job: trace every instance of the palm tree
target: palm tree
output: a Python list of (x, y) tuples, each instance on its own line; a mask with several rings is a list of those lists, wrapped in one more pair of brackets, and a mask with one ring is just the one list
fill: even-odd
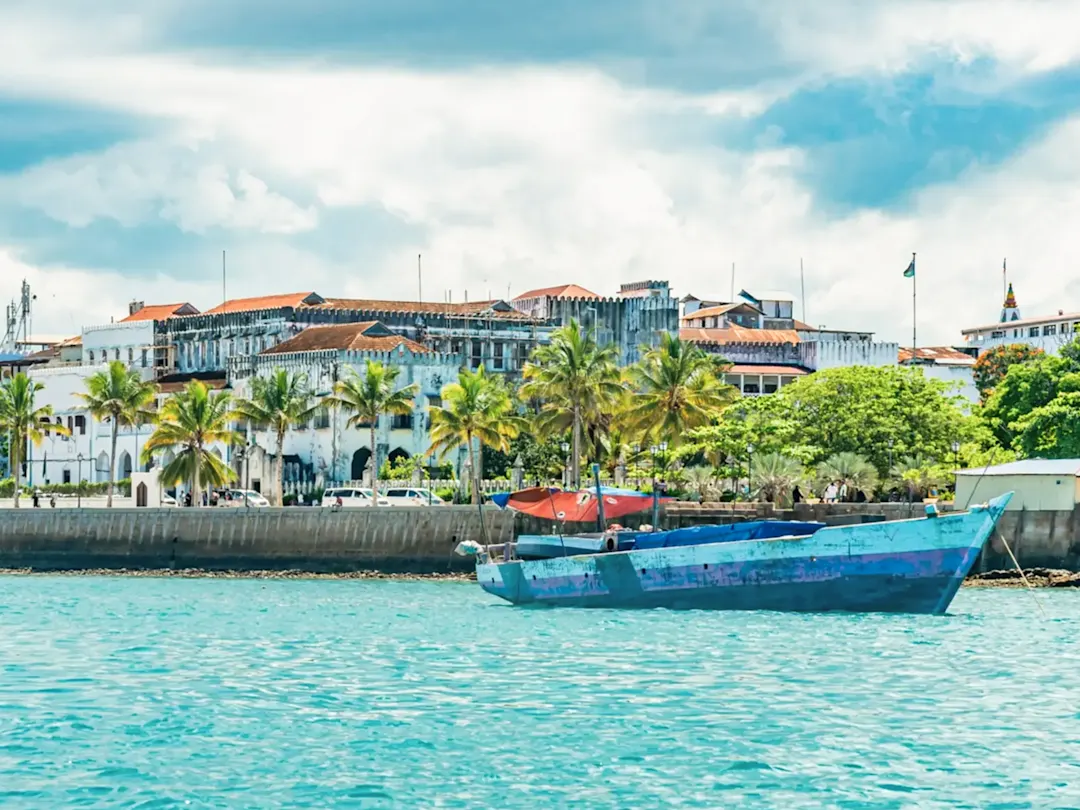
[(872, 491), (878, 482), (878, 475), (876, 470), (870, 462), (853, 452), (841, 452), (833, 455), (817, 466), (818, 479), (824, 482), (838, 482), (842, 484), (846, 484), (849, 491), (857, 490)]
[(350, 367), (345, 378), (335, 383), (330, 401), (351, 414), (346, 423), (346, 427), (370, 428), (370, 460), (372, 471), (372, 506), (377, 504), (378, 465), (376, 441), (376, 430), (379, 417), (384, 414), (403, 415), (411, 413), (418, 388), (415, 384), (398, 389), (394, 388), (401, 369), (368, 359), (363, 377)]
[(713, 469), (705, 465), (686, 468), (684, 472), (686, 484), (690, 489), (697, 492), (699, 501), (704, 502), (714, 488), (717, 480)]
[(580, 469), (583, 425), (599, 423), (601, 415), (614, 410), (614, 404), (623, 392), (617, 362), (618, 353), (614, 346), (599, 347), (590, 332), (584, 332), (574, 319), (569, 324), (556, 330), (549, 344), (538, 347), (522, 371), (525, 381), (520, 390), (521, 398), (542, 403), (535, 423), (542, 435), (561, 435), (570, 432), (572, 445), (571, 474), (575, 486), (580, 486)]
[(313, 394), (308, 385), (307, 375), (302, 373), (291, 373), (284, 369), (278, 369), (269, 377), (254, 377), (251, 383), (251, 397), (235, 401), (234, 414), (274, 434), (276, 443), (276, 466), (273, 496), (275, 504), (281, 506), (283, 499), (283, 452), (285, 435), (293, 427), (307, 422), (323, 405)]
[(779, 505), (788, 499), (793, 488), (802, 480), (803, 474), (802, 466), (797, 460), (779, 453), (764, 453), (754, 459), (753, 478), (750, 485), (766, 500)]
[(22, 453), (28, 442), (40, 445), (48, 431), (66, 435), (70, 432), (66, 428), (49, 420), (54, 413), (51, 405), (37, 406), (35, 400), (36, 394), (44, 388), (42, 384), (32, 381), (22, 372), (0, 385), (0, 429), (8, 434), (10, 461), (14, 482), (14, 507), (19, 508), (21, 476)]
[(634, 387), (625, 416), (626, 421), (644, 434), (653, 436), (673, 447), (684, 441), (688, 430), (711, 424), (737, 396), (737, 389), (722, 382), (717, 375), (717, 360), (693, 344), (682, 340), (669, 333), (664, 333), (659, 346), (647, 351), (641, 361), (629, 370), (629, 378)]
[(473, 504), (480, 503), (480, 464), (476, 454), (475, 442), (508, 453), (511, 440), (521, 433), (523, 420), (515, 415), (513, 400), (499, 378), (488, 377), (481, 365), (474, 372), (464, 368), (459, 374), (458, 382), (445, 386), (441, 393), (443, 403), (441, 407), (430, 407), (430, 437), (432, 444), (430, 453), (438, 452), (444, 459), (447, 453), (463, 446), (468, 449), (472, 479), (471, 484)]
[(104, 369), (85, 379), (86, 392), (78, 394), (94, 418), (103, 423), (111, 419), (111, 446), (108, 476), (107, 507), (112, 507), (113, 501), (118, 432), (121, 426), (132, 426), (154, 418), (151, 408), (159, 389), (154, 383), (143, 381), (138, 371), (128, 369), (121, 361), (114, 360)]
[(232, 409), (232, 398), (227, 392), (212, 393), (203, 382), (196, 380), (188, 383), (185, 388), (165, 401), (159, 413), (156, 428), (144, 446), (143, 455), (147, 460), (157, 451), (171, 450), (176, 454), (173, 460), (161, 470), (161, 479), (165, 485), (174, 485), (182, 481), (189, 483), (193, 505), (197, 505), (202, 487), (222, 487), (234, 477), (233, 471), (215, 454), (207, 448), (214, 443), (234, 444), (241, 441), (241, 436), (230, 427), (236, 417)]
[(933, 488), (942, 485), (945, 481), (945, 477), (939, 468), (935, 468), (932, 462), (918, 456), (907, 456), (899, 460), (890, 471), (890, 479), (891, 483), (905, 490), (907, 494), (909, 502), (920, 499)]

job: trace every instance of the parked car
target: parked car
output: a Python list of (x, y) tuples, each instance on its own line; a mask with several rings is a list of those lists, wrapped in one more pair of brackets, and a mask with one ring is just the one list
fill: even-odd
[(250, 490), (229, 489), (220, 491), (218, 493), (217, 505), (229, 507), (247, 507), (264, 508), (270, 505), (267, 499), (257, 492)]
[(385, 496), (391, 506), (439, 506), (446, 503), (429, 489), (419, 488), (393, 488), (386, 491)]
[[(339, 497), (343, 508), (371, 507), (373, 494), (370, 488), (345, 487), (326, 489), (322, 498), (321, 505), (325, 507), (336, 507)], [(377, 503), (378, 507), (390, 505), (388, 499), (380, 495)]]

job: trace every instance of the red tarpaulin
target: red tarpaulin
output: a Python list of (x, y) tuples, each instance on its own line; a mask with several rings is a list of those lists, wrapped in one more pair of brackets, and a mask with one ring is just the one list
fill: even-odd
[[(584, 490), (577, 492), (566, 492), (539, 487), (513, 492), (505, 502), (506, 507), (543, 519), (571, 522), (596, 522), (598, 515), (598, 504), (595, 492)], [(612, 519), (652, 509), (652, 495), (636, 494), (605, 494), (603, 496), (605, 518)]]

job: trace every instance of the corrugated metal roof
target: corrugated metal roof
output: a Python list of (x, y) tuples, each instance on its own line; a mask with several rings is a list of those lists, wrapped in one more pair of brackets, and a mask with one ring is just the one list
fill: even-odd
[(514, 301), (526, 300), (543, 297), (566, 298), (598, 299), (600, 296), (576, 284), (567, 284), (544, 288), (531, 290), (514, 297)]
[(1080, 476), (1080, 459), (1027, 459), (994, 466), (987, 468), (971, 468), (957, 471), (957, 475), (978, 477), (984, 475), (988, 477), (1015, 475)]
[(726, 328), (710, 329), (681, 327), (680, 332), (680, 338), (685, 341), (706, 344), (753, 343), (789, 344), (798, 344), (800, 340), (796, 330), (781, 330), (746, 328), (735, 325), (730, 325)]
[(724, 374), (748, 374), (753, 375), (757, 374), (768, 375), (797, 376), (803, 376), (810, 373), (808, 370), (797, 366), (785, 365), (750, 364), (733, 364), (731, 367), (725, 370)]

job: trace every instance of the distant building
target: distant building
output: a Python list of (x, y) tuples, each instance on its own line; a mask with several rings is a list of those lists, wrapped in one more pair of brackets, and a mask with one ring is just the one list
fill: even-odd
[[(336, 382), (349, 376), (350, 369), (363, 376), (368, 359), (401, 369), (397, 386), (417, 385), (412, 414), (380, 417), (377, 428), (375, 466), (425, 453), (429, 448), (429, 407), (441, 405), (441, 388), (456, 379), (461, 362), (458, 355), (433, 351), (377, 322), (367, 322), (311, 326), (290, 339), (253, 355), (230, 358), (228, 376), (236, 396), (248, 395), (252, 378), (269, 376), (279, 369), (305, 374), (317, 395), (330, 394)], [(369, 428), (346, 428), (347, 415), (335, 409), (316, 415), (311, 422), (287, 433), (284, 451), (286, 483), (331, 482), (362, 479), (371, 454)], [(254, 432), (248, 440), (266, 452), (273, 452), (275, 438), (267, 432)], [(265, 472), (240, 471), (258, 483)]]
[(903, 366), (920, 368), (925, 376), (952, 384), (955, 391), (971, 404), (979, 402), (979, 392), (974, 381), (974, 368), (976, 359), (973, 353), (951, 347), (921, 347), (917, 349), (903, 348), (899, 349), (899, 363)]
[(873, 341), (873, 333), (818, 329), (793, 318), (794, 302), (790, 295), (780, 292), (752, 294), (743, 289), (735, 302), (708, 300), (689, 295), (682, 299), (684, 312), (681, 318), (680, 336), (710, 352), (721, 355), (734, 364), (724, 378), (745, 394), (752, 395), (772, 393), (802, 376), (822, 369), (858, 365), (884, 366), (897, 364), (898, 344)]
[(1028, 459), (995, 466), (956, 471), (956, 504), (984, 503), (990, 499), (1012, 491), (1013, 496), (1007, 507), (1007, 511), (1055, 511), (1063, 513), (1062, 524), (1069, 522), (1080, 500), (1080, 459), (1062, 459), (1058, 460)]
[(1050, 354), (1056, 354), (1061, 347), (1072, 341), (1080, 330), (1080, 312), (1067, 312), (1059, 309), (1056, 315), (1024, 319), (1017, 304), (1011, 283), (1007, 291), (998, 322), (962, 330), (965, 346), (981, 353), (997, 346), (1022, 343), (1041, 349)]
[(668, 281), (649, 281), (622, 284), (616, 296), (604, 297), (577, 285), (569, 284), (532, 290), (517, 296), (512, 303), (519, 312), (563, 326), (574, 320), (587, 329), (595, 330), (597, 342), (603, 345), (614, 345), (618, 348), (621, 365), (629, 365), (640, 360), (640, 346), (657, 346), (663, 333), (677, 334), (679, 329), (679, 303), (672, 295)]

